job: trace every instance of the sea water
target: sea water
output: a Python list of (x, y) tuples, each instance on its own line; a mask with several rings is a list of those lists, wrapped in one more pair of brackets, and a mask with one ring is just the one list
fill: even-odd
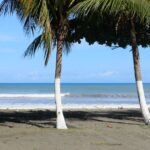
[[(74, 105), (78, 106), (85, 105), (116, 105), (120, 104), (125, 105), (133, 105), (138, 104), (138, 99), (136, 91), (136, 85), (134, 84), (120, 83), (106, 84), (96, 83), (98, 84), (92, 83), (65, 83), (61, 84), (61, 89), (62, 103), (65, 105)], [(21, 108), (28, 106), (32, 107), (36, 106), (37, 108), (42, 106), (42, 108), (49, 106), (54, 106), (55, 102), (54, 91), (54, 84), (44, 83), (18, 83), (20, 84), (15, 83), (7, 84), (9, 83), (5, 84), (0, 84), (0, 104), (1, 108), (7, 108), (9, 105), (9, 108), (16, 106), (19, 107), (23, 107)], [(144, 87), (147, 103), (150, 104), (150, 84), (144, 84)]]

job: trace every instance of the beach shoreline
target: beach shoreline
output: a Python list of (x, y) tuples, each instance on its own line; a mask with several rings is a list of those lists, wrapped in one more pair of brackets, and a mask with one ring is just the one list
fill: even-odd
[(47, 150), (51, 149), (56, 150), (75, 150), (79, 149), (86, 150), (118, 150), (134, 150), (132, 149), (141, 150), (141, 149), (145, 150), (149, 149), (150, 132), (149, 127), (145, 125), (142, 116), (141, 112), (139, 110), (121, 110), (103, 110), (105, 109), (97, 110), (83, 110), (79, 110), (70, 111), (65, 110), (64, 113), (66, 120), (68, 130), (58, 130), (55, 128), (56, 122), (56, 115), (55, 111), (41, 110), (0, 110), (0, 149), (5, 150), (17, 150), (15, 149), (24, 150)]
[[(71, 104), (73, 105), (64, 104), (63, 106), (63, 110), (126, 110), (130, 109), (131, 110), (140, 109), (140, 105), (136, 104), (91, 104), (93, 105), (89, 104)], [(54, 111), (56, 108), (56, 106), (54, 105), (45, 105), (39, 104), (41, 105), (0, 105), (0, 110), (50, 110)], [(150, 105), (147, 106), (150, 108)]]

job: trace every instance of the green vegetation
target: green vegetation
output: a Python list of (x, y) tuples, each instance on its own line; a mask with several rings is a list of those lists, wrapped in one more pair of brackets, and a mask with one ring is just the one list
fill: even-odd
[[(95, 14), (103, 17), (104, 21), (98, 17), (94, 17), (94, 21), (91, 22), (94, 22), (99, 23), (97, 28), (98, 30), (94, 30), (94, 28), (91, 29), (93, 30), (99, 34), (99, 35), (95, 34), (98, 38), (94, 39), (94, 36), (91, 37), (93, 38), (89, 38), (89, 33), (85, 32), (84, 36), (87, 37), (88, 41), (90, 41), (90, 43), (97, 41), (102, 44), (106, 44), (110, 46), (114, 44), (117, 45), (116, 44), (120, 47), (126, 47), (127, 45), (131, 45), (132, 47), (133, 58), (134, 66), (135, 77), (137, 86), (137, 92), (141, 109), (144, 119), (146, 124), (150, 124), (150, 115), (147, 104), (146, 103), (143, 86), (140, 66), (138, 45), (147, 46), (150, 44), (150, 34), (149, 36), (150, 30), (150, 1), (148, 0), (129, 0), (125, 1), (121, 0), (84, 0), (74, 7), (72, 10), (78, 16), (82, 18), (87, 17), (87, 16), (92, 18)], [(98, 32), (100, 27), (103, 32)], [(102, 39), (97, 36), (102, 35)], [(110, 32), (106, 31), (110, 29)], [(114, 36), (116, 35), (114, 34), (118, 35), (120, 36)]]
[(53, 46), (57, 48), (56, 64), (55, 77), (55, 93), (56, 97), (57, 117), (57, 128), (67, 128), (65, 122), (63, 114), (61, 101), (60, 90), (60, 84), (62, 64), (62, 58), (63, 50), (68, 53), (70, 49), (71, 44), (75, 42), (80, 42), (84, 37), (89, 44), (93, 44), (94, 42), (98, 42), (100, 44), (105, 44), (111, 47), (115, 46), (124, 48), (129, 45), (133, 46), (132, 47), (134, 65), (135, 75), (137, 86), (137, 91), (139, 98), (140, 104), (144, 119), (146, 124), (150, 124), (150, 115), (145, 99), (140, 69), (139, 54), (138, 46), (140, 45), (146, 47), (150, 45), (150, 1), (148, 0), (104, 0), (37, 0), (3, 0), (0, 5), (0, 14), (11, 14), (15, 12), (19, 17), (27, 34), (34, 33), (37, 29), (41, 28), (41, 34), (30, 44), (25, 52), (25, 56), (34, 56), (37, 50), (42, 47), (44, 52), (45, 60), (45, 65), (47, 65)]

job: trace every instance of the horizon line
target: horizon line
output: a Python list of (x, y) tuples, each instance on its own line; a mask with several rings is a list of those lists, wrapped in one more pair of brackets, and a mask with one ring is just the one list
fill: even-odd
[[(106, 83), (102, 82), (63, 82), (60, 84), (134, 84), (137, 82), (104, 82)], [(54, 84), (54, 82), (0, 82), (0, 84)], [(150, 82), (143, 82), (143, 84), (150, 84)]]

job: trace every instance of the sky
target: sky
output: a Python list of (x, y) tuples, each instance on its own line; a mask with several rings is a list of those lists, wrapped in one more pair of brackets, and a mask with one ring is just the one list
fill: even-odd
[[(124, 49), (119, 48), (114, 50), (104, 45), (99, 45), (96, 43), (93, 45), (88, 45), (83, 38), (81, 44), (75, 43), (72, 47), (69, 55), (63, 54), (62, 82), (67, 83), (132, 83), (135, 81), (134, 76), (132, 55), (131, 51), (131, 47)], [(56, 49), (54, 49), (47, 67), (44, 66), (43, 52), (40, 48), (34, 58), (26, 57), (25, 59), (23, 55), (26, 48), (39, 33), (37, 32), (35, 36), (30, 35), (26, 35), (22, 28), (22, 25), (17, 17), (15, 16), (1, 16), (0, 19), (0, 83), (53, 83), (54, 79), (55, 65)], [(141, 64), (143, 80), (144, 82), (149, 83), (150, 81), (150, 48), (140, 48)]]

